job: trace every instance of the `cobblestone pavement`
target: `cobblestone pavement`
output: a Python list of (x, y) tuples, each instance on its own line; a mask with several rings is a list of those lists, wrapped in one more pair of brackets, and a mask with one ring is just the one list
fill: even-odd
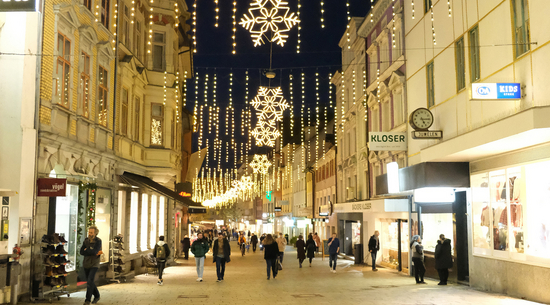
[[(287, 247), (284, 259), (284, 270), (280, 271), (276, 279), (267, 280), (265, 262), (261, 251), (247, 253), (243, 258), (238, 251), (236, 243), (232, 242), (232, 259), (226, 268), (225, 281), (217, 284), (216, 269), (210, 253), (205, 261), (204, 282), (196, 282), (197, 277), (194, 259), (177, 261), (183, 264), (165, 269), (164, 286), (158, 286), (156, 275), (141, 275), (126, 283), (99, 286), (101, 297), (99, 304), (233, 304), (239, 305), (248, 304), (316, 304), (423, 304), (481, 304), (485, 305), (498, 304), (538, 304), (497, 294), (492, 294), (475, 290), (461, 285), (438, 286), (437, 281), (427, 280), (428, 285), (416, 285), (413, 278), (389, 269), (379, 268), (380, 272), (371, 272), (370, 267), (356, 266), (350, 261), (338, 260), (337, 274), (329, 272), (328, 259), (315, 258), (311, 268), (306, 260), (302, 269), (298, 268), (296, 253), (291, 247)], [(63, 296), (57, 304), (83, 304), (85, 291), (73, 293), (69, 298)]]

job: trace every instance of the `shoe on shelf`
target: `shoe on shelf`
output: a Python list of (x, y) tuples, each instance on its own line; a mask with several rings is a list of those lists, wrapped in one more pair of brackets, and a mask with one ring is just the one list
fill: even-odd
[(64, 249), (63, 245), (58, 245), (56, 248), (55, 252), (58, 254), (68, 254)]
[(58, 233), (54, 233), (53, 236), (53, 242), (54, 244), (58, 244), (61, 243), (60, 238), (59, 240), (59, 235)]
[(65, 240), (64, 236), (59, 236), (59, 239), (61, 243), (66, 243), (69, 241)]
[(95, 299), (90, 303), (93, 304), (97, 304), (99, 302), (100, 298), (98, 296), (97, 298), (93, 298)]
[(44, 235), (43, 236), (41, 241), (44, 243), (52, 243), (53, 241), (52, 237), (46, 234)]

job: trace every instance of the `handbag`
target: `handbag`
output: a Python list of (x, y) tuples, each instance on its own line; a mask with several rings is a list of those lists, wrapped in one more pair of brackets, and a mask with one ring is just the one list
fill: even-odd
[(278, 266), (278, 270), (283, 270), (283, 268), (282, 264), (278, 261), (277, 262)]

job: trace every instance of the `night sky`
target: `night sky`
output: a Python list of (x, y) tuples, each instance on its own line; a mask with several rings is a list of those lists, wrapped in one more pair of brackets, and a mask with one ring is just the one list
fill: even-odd
[[(226, 141), (230, 138), (225, 136), (225, 111), (229, 98), (229, 74), (233, 72), (233, 102), (236, 108), (236, 142), (246, 142), (246, 138), (241, 136), (240, 114), (245, 106), (245, 72), (249, 74), (248, 97), (249, 102), (256, 96), (259, 86), (282, 87), (286, 100), (290, 105), (289, 74), (294, 76), (293, 88), (295, 137), (294, 142), (299, 141), (297, 137), (300, 120), (302, 102), (305, 106), (304, 121), (307, 126), (307, 109), (310, 109), (311, 125), (314, 125), (316, 102), (316, 73), (319, 73), (319, 103), (322, 115), (324, 107), (329, 105), (329, 73), (334, 73), (341, 68), (341, 51), (338, 44), (345, 30), (347, 21), (346, 0), (325, 0), (324, 7), (325, 28), (321, 28), (320, 0), (301, 0), (301, 42), (300, 53), (296, 54), (297, 35), (298, 31), (297, 26), (293, 27), (284, 46), (273, 44), (273, 68), (278, 76), (270, 81), (262, 74), (270, 67), (270, 42), (255, 48), (249, 32), (238, 23), (250, 6), (251, 0), (237, 0), (237, 14), (236, 54), (232, 54), (232, 0), (219, 0), (219, 27), (215, 27), (215, 0), (197, 0), (197, 51), (193, 58), (194, 70), (199, 76), (199, 94), (195, 97), (195, 79), (188, 80), (187, 109), (192, 112), (196, 102), (200, 106), (213, 105), (213, 76), (217, 77), (216, 104), (220, 107), (220, 134), (219, 139)], [(370, 6), (370, 0), (350, 0), (350, 16), (365, 16)], [(290, 112), (286, 110), (285, 115), (283, 144), (291, 142), (289, 123)], [(211, 143), (215, 136), (214, 129), (208, 134), (208, 117), (206, 113), (203, 117), (203, 139), (209, 137)], [(214, 150), (210, 148), (209, 167), (218, 167), (218, 161), (213, 159)], [(271, 150), (253, 145), (250, 153), (265, 153)], [(233, 155), (230, 151), (228, 163), (222, 162), (221, 167), (228, 168), (234, 166)], [(298, 0), (288, 0), (290, 11), (297, 12)], [(302, 99), (301, 73), (305, 73), (305, 100)], [(209, 77), (207, 102), (205, 102), (204, 89), (206, 73)], [(193, 151), (198, 150), (198, 132), (194, 135)], [(186, 0), (192, 13), (194, 0)], [(225, 162), (225, 144), (224, 143), (222, 158)], [(254, 115), (252, 121), (253, 129), (257, 120)], [(334, 106), (335, 93), (333, 88), (332, 102)], [(329, 109), (329, 119), (333, 117), (333, 112)]]

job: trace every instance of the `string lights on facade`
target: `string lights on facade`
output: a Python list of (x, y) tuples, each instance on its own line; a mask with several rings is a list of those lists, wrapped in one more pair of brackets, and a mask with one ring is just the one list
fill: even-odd
[(233, 24), (232, 31), (233, 31), (232, 36), (232, 42), (233, 40), (232, 47), (233, 47), (232, 54), (236, 54), (236, 9), (237, 11), (236, 7), (237, 3), (236, 0), (233, 1), (232, 18), (232, 26)]
[(452, 17), (452, 9), (451, 0), (446, 1), (448, 2), (448, 9), (449, 17)]
[(415, 19), (414, 12), (415, 14), (414, 0), (411, 0), (412, 12), (412, 19)]
[(433, 40), (433, 44), (436, 45), (436, 36), (434, 24), (434, 20), (433, 3), (431, 6), (431, 11), (430, 9), (431, 15), (432, 32)]
[(320, 1), (321, 11), (321, 20), (320, 18), (321, 24), (321, 28), (325, 28), (324, 19), (324, 1), (322, 0)]
[(350, 10), (350, 4), (349, 0), (346, 1), (347, 19), (346, 32), (347, 40), (347, 44), (349, 50), (351, 48), (350, 29), (350, 23), (351, 19)]
[[(297, 47), (296, 52), (299, 53), (300, 53), (301, 35), (301, 24), (298, 24), (297, 37)], [(297, 13), (298, 19), (300, 19), (301, 11), (301, 0), (298, 0), (297, 9)]]
[(215, 4), (215, 27), (218, 27), (219, 19), (219, 0), (214, 0)]
[(193, 35), (192, 40), (193, 38), (193, 52), (196, 53), (197, 53), (197, 42), (196, 38), (197, 28), (197, 4), (198, 0), (195, 0), (193, 4), (193, 9), (194, 7), (193, 14), (193, 19), (192, 24), (193, 30), (192, 28)]

